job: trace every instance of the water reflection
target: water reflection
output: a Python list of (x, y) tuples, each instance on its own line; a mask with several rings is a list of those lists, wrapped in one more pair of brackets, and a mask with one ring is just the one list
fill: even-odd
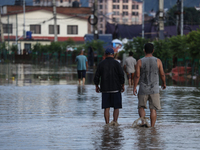
[(155, 128), (137, 128), (137, 147), (140, 149), (162, 149), (163, 145), (162, 144), (162, 140), (161, 142), (158, 132), (157, 134), (157, 129)]
[[(60, 84), (58, 85), (67, 84), (77, 84), (78, 79), (77, 78), (77, 71), (75, 65), (74, 67), (70, 67), (55, 65), (43, 65), (21, 64), (0, 64), (0, 85), (4, 85), (11, 84), (19, 86), (36, 85), (49, 85), (49, 84), (53, 85)], [(174, 75), (167, 73), (166, 78), (167, 86), (177, 85), (178, 86), (194, 86), (199, 87), (200, 85), (199, 78), (198, 76), (194, 77), (189, 75), (176, 76), (172, 76)], [(96, 68), (90, 68), (86, 73), (86, 85), (89, 84), (93, 84), (93, 80), (95, 69)], [(127, 84), (127, 80), (126, 78), (126, 82)]]
[[(102, 129), (102, 130), (98, 132), (96, 132), (101, 134), (100, 138), (96, 138), (95, 139), (94, 143), (96, 144), (94, 145), (95, 149), (106, 149), (104, 150), (109, 149), (115, 149), (117, 150), (122, 148), (124, 138), (121, 128), (119, 126), (115, 127), (110, 127), (105, 125)], [(97, 134), (97, 137), (100, 135)]]
[(78, 85), (77, 87), (77, 91), (78, 95), (86, 95), (87, 93), (87, 87), (86, 89), (85, 85)]

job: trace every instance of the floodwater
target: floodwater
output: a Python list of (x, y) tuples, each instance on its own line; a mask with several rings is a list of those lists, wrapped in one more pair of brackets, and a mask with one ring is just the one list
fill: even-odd
[[(68, 150), (122, 150), (139, 150), (143, 149), (160, 150), (181, 150), (186, 149), (195, 150), (199, 149), (200, 145), (199, 141), (200, 137), (200, 90), (198, 86), (185, 86), (169, 85), (166, 90), (161, 90), (161, 102), (162, 110), (157, 112), (158, 117), (155, 128), (144, 128), (140, 127), (136, 128), (132, 127), (133, 122), (138, 119), (137, 106), (137, 97), (132, 94), (132, 89), (127, 86), (125, 91), (122, 95), (123, 101), (123, 109), (121, 109), (118, 121), (119, 126), (111, 127), (105, 126), (103, 114), (101, 107), (101, 94), (95, 92), (95, 87), (92, 83), (93, 74), (93, 70), (89, 70), (87, 74), (86, 86), (77, 86), (76, 70), (72, 68), (62, 67), (50, 67), (26, 65), (0, 65), (1, 74), (0, 79), (0, 147), (1, 150)], [(149, 109), (145, 113), (149, 118)], [(113, 109), (110, 110), (112, 121), (112, 113)]]

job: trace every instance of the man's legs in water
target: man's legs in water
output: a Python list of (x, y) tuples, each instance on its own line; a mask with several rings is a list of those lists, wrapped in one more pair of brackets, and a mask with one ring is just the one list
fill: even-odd
[(85, 82), (85, 78), (83, 78), (82, 83), (84, 86)]
[(117, 122), (119, 114), (119, 109), (114, 109), (113, 114), (113, 121)]
[[(146, 114), (144, 108), (142, 107), (141, 106), (138, 110), (138, 111), (140, 118), (145, 117)], [(144, 121), (142, 119), (142, 124), (144, 124)]]
[(110, 123), (109, 122), (109, 117), (110, 113), (109, 115), (110, 108), (105, 108), (104, 111), (104, 116), (106, 124)]
[(151, 127), (154, 127), (157, 117), (157, 113), (155, 109), (150, 109), (150, 115), (151, 123)]

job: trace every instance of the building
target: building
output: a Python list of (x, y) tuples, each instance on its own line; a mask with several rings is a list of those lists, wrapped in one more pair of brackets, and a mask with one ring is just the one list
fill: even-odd
[[(74, 3), (79, 5), (80, 4), (80, 0), (55, 0), (56, 6), (59, 7), (72, 7), (73, 6), (73, 2), (75, 2), (75, 1), (79, 3)], [(53, 6), (53, 0), (33, 0), (33, 6)]]
[[(98, 0), (97, 8), (98, 20), (98, 27), (99, 33), (105, 33), (106, 27), (106, 22), (118, 24), (124, 24), (129, 25), (138, 24), (142, 24), (142, 16), (143, 6), (143, 2), (138, 2), (134, 0)], [(92, 7), (94, 1), (90, 0), (89, 6)]]
[[(11, 45), (23, 39), (26, 41), (21, 44), (22, 45), (18, 45), (19, 49), (23, 49), (29, 47), (29, 48), (34, 45), (29, 43), (32, 43), (46, 41), (54, 41), (54, 26), (53, 7), (42, 7), (26, 6), (25, 18), (24, 20), (23, 6), (2, 6), (2, 12), (1, 21), (3, 25), (3, 33), (5, 41), (9, 41)], [(87, 19), (91, 12), (90, 8), (84, 8), (62, 7), (57, 7), (57, 37), (58, 41), (65, 41), (71, 37), (74, 41), (84, 41), (84, 35), (90, 33), (90, 26)], [(27, 39), (23, 37), (24, 33), (23, 30), (32, 32), (32, 37)], [(25, 20), (25, 26), (23, 25)]]

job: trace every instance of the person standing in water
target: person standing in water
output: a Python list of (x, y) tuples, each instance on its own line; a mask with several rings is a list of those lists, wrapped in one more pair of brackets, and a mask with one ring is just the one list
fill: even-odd
[(135, 58), (133, 58), (133, 52), (129, 52), (129, 57), (126, 58), (124, 66), (124, 71), (126, 72), (129, 86), (133, 86), (134, 80), (134, 76), (136, 64), (137, 62)]
[[(105, 54), (106, 58), (102, 61), (99, 64), (96, 71), (94, 78), (94, 83), (96, 86), (96, 91), (97, 93), (102, 92), (102, 109), (104, 109), (104, 116), (106, 124), (109, 124), (109, 119), (110, 113), (109, 114), (110, 108), (110, 107), (114, 107), (113, 116), (113, 120), (110, 124), (115, 126), (119, 124), (117, 122), (119, 114), (119, 109), (123, 108), (122, 107), (122, 97), (121, 92), (124, 92), (124, 73), (122, 68), (118, 61), (117, 62), (114, 58), (114, 50), (111, 48), (107, 48), (105, 52)], [(99, 86), (100, 83), (100, 88)]]
[(154, 45), (150, 43), (146, 43), (144, 47), (145, 57), (139, 59), (136, 65), (136, 72), (134, 80), (134, 84), (133, 93), (135, 95), (137, 94), (137, 90), (136, 88), (138, 84), (139, 80), (140, 81), (138, 95), (138, 111), (139, 115), (141, 118), (145, 117), (145, 110), (143, 109), (147, 109), (146, 102), (147, 104), (147, 99), (149, 102), (151, 127), (154, 127), (156, 122), (157, 116), (157, 110), (161, 109), (160, 101), (159, 88), (159, 73), (162, 81), (162, 88), (164, 89), (166, 88), (165, 75), (162, 64), (161, 60), (153, 56), (154, 49)]
[(78, 75), (79, 85), (81, 84), (81, 77), (82, 79), (82, 85), (83, 85), (85, 84), (86, 70), (88, 70), (88, 62), (87, 58), (84, 54), (84, 50), (81, 50), (80, 55), (76, 56), (75, 62), (76, 60), (77, 64), (77, 71)]

